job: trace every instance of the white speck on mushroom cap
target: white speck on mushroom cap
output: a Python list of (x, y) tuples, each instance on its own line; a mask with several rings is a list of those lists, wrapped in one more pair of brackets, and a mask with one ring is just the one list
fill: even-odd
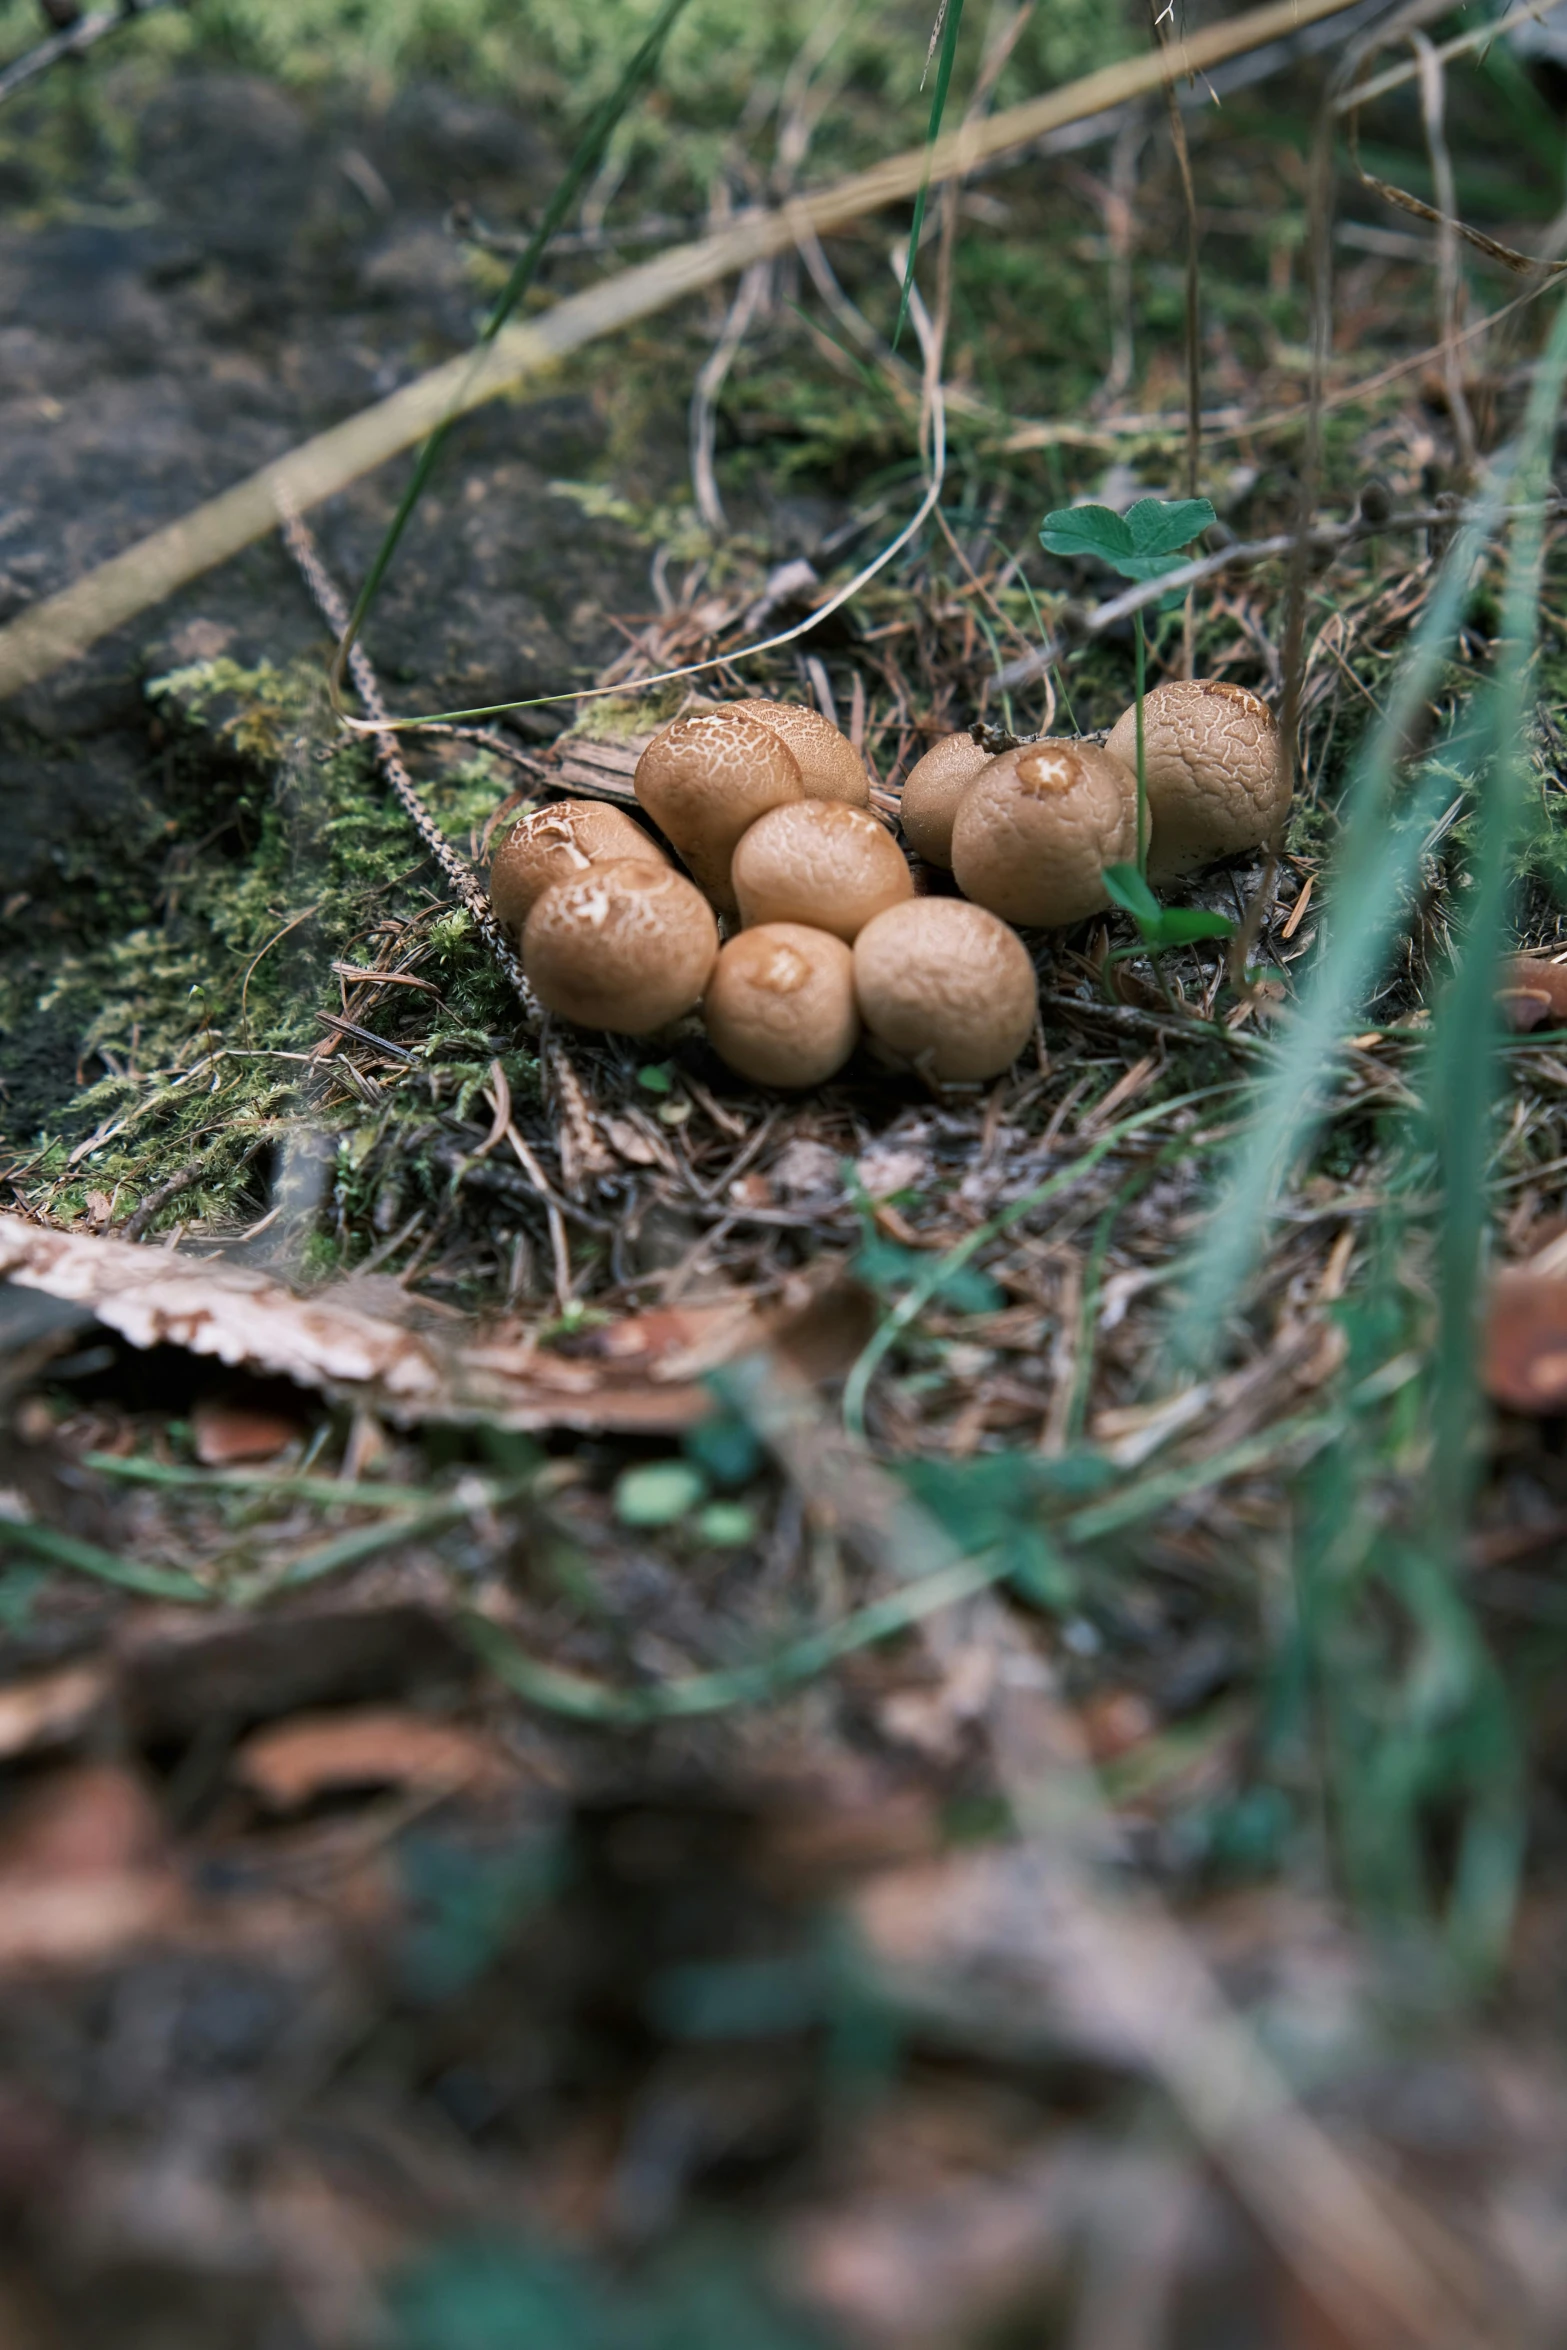
[(851, 952), (840, 938), (811, 926), (781, 922), (744, 930), (722, 948), (708, 983), (703, 1009), (710, 1040), (729, 1065), (755, 1082), (790, 1087), (822, 1083), (845, 1063), (859, 1037)]
[(800, 766), (788, 744), (757, 720), (730, 706), (675, 720), (654, 737), (640, 758), (632, 784), (637, 798), (672, 843), (701, 887), (726, 913), (737, 911), (729, 870), (734, 849), (746, 828), (768, 809), (806, 797)]
[(770, 810), (746, 831), (733, 855), (731, 875), (744, 924), (795, 923), (833, 932), (848, 943), (876, 912), (913, 894), (913, 880), (902, 852), (885, 828), (867, 811), (838, 802), (805, 800)]
[(1013, 930), (984, 907), (953, 898), (920, 898), (890, 908), (867, 924), (854, 944), (855, 991), (867, 1030), (898, 1057), (926, 1068), (940, 1082), (967, 1082), (995, 1075), (1010, 1065), (1031, 1034), (1037, 1011), (1037, 985), (1031, 959)]
[(929, 862), (950, 870), (952, 828), (960, 800), (991, 756), (967, 734), (959, 732), (940, 738), (915, 764), (904, 782), (899, 813), (906, 839), (914, 853)]
[[(1172, 880), (1215, 859), (1264, 845), (1283, 823), (1289, 807), (1290, 779), (1283, 741), (1270, 709), (1256, 694), (1227, 680), (1168, 680), (1144, 696), (1145, 777), (1150, 817), (1149, 873), (1152, 880)], [(1136, 705), (1119, 718), (1105, 746), (1124, 760), (1135, 760)]]
[(523, 933), (523, 968), (546, 1009), (581, 1024), (631, 1035), (645, 1034), (690, 1011), (699, 1000), (718, 952), (717, 929), (712, 910), (695, 886), (665, 863), (627, 859), (594, 866), (583, 875), (555, 884), (535, 902)]
[(953, 871), (961, 889), (977, 903), (1015, 923), (1053, 927), (1069, 926), (1108, 904), (1102, 878), (1104, 866), (1129, 860), (1136, 855), (1136, 778), (1117, 757), (1091, 743), (1051, 738), (1003, 753), (982, 769), (961, 799), (952, 831)]
[(800, 767), (806, 797), (868, 808), (870, 783), (862, 758), (841, 730), (812, 705), (751, 698), (725, 706), (728, 711), (746, 714), (770, 729), (791, 749)]

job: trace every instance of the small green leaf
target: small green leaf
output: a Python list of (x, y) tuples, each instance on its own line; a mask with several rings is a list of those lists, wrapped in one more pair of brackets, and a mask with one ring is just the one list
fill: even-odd
[(1215, 521), (1215, 511), (1208, 499), (1163, 500), (1148, 498), (1137, 501), (1123, 516), (1100, 504), (1056, 510), (1047, 515), (1040, 531), (1041, 544), (1050, 552), (1065, 556), (1097, 558), (1129, 581), (1146, 582), (1176, 568), (1184, 558), (1179, 552)]
[(1139, 551), (1124, 518), (1110, 508), (1094, 503), (1053, 511), (1046, 515), (1039, 534), (1042, 545), (1051, 553), (1066, 556), (1090, 556), (1112, 564)]
[(1156, 944), (1177, 945), (1204, 939), (1234, 937), (1236, 930), (1236, 923), (1221, 914), (1197, 908), (1166, 908), (1161, 911), (1157, 926), (1159, 934)]
[(756, 1474), (762, 1463), (762, 1447), (750, 1424), (736, 1413), (718, 1412), (694, 1427), (684, 1439), (684, 1453), (720, 1488), (741, 1486)]
[(637, 1084), (645, 1090), (656, 1095), (668, 1095), (673, 1089), (673, 1076), (671, 1064), (667, 1063), (645, 1065), (637, 1072)]
[(1163, 910), (1144, 876), (1134, 863), (1110, 865), (1103, 869), (1102, 877), (1106, 891), (1113, 903), (1131, 915), (1143, 930), (1161, 921)]
[[(895, 1293), (910, 1286), (928, 1271), (928, 1258), (922, 1253), (874, 1234), (864, 1242), (851, 1267), (858, 1279), (881, 1293)], [(960, 1314), (979, 1314), (999, 1311), (1005, 1303), (1005, 1295), (992, 1278), (977, 1267), (961, 1264), (942, 1273), (933, 1292), (934, 1297)]]
[(668, 1527), (687, 1515), (705, 1495), (708, 1485), (702, 1471), (687, 1461), (674, 1460), (645, 1464), (625, 1471), (615, 1484), (614, 1512), (623, 1525), (650, 1529)]
[(1216, 514), (1212, 503), (1204, 498), (1165, 501), (1150, 497), (1134, 502), (1123, 518), (1134, 551), (1141, 556), (1167, 556), (1182, 550), (1215, 522)]
[(748, 1505), (731, 1501), (715, 1501), (700, 1509), (694, 1521), (694, 1531), (701, 1542), (716, 1548), (738, 1548), (752, 1541), (757, 1531), (755, 1514)]

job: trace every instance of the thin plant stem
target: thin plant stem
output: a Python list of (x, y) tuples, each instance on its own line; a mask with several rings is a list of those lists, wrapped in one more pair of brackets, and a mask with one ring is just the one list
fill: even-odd
[[(548, 245), (579, 194), (597, 170), (615, 129), (643, 86), (656, 70), (666, 40), (688, 0), (667, 0), (614, 88), (595, 112), (537, 226), (479, 334), (474, 361), (493, 343), (532, 283)], [(329, 676), (333, 700), (337, 703), (348, 658), (406, 526), (429, 481), (454, 424), (460, 401), (453, 401), (454, 413), (435, 427), (418, 454), (411, 479), (379, 547), (341, 635)]]
[[(938, 139), (948, 97), (962, 19), (964, 0), (948, 0), (926, 140), (927, 156)], [(890, 345), (895, 354), (908, 315), (931, 178), (928, 168), (916, 194), (899, 308)]]
[(1148, 839), (1145, 757), (1145, 713), (1146, 637), (1143, 613), (1140, 607), (1134, 614), (1136, 657), (1135, 682), (1135, 733), (1137, 864), (1139, 873), (1146, 879)]

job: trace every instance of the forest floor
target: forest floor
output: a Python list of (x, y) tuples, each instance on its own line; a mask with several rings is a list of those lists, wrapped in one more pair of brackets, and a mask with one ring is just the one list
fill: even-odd
[[(1444, 370), (1431, 233), (1344, 176), (1319, 510), (1438, 518), (1348, 540), (1309, 579), (1300, 791), (1286, 856), (1205, 875), (1189, 901), (1261, 919), (1245, 987), (1210, 942), (1146, 960), (1123, 916), (1036, 938), (1041, 1026), (1005, 1079), (942, 1095), (860, 1057), (808, 1097), (764, 1095), (724, 1069), (694, 1020), (650, 1043), (531, 1023), (324, 686), (331, 639), (281, 539), (257, 545), (0, 710), (2, 1263), (60, 1241), (74, 1272), (0, 1288), (0, 2335), (9, 2350), (608, 2350), (616, 2345), (1133, 2346), (1555, 2341), (1566, 2304), (1562, 1753), (1567, 1488), (1560, 1420), (1487, 1411), (1480, 1487), (1449, 1572), (1422, 1533), (1438, 1226), (1430, 1158), (1408, 1140), (1473, 817), (1468, 773), (1425, 839), (1399, 945), (1337, 1066), (1327, 1116), (1209, 1368), (1183, 1368), (1169, 1338), (1214, 1179), (1316, 958), (1343, 775), (1432, 596), (1467, 460), (1516, 429), (1540, 329), (1526, 307)], [(465, 421), (387, 579), (366, 639), (395, 710), (468, 708), (616, 683), (617, 694), (413, 741), (410, 768), (448, 842), (479, 869), (500, 818), (562, 789), (625, 800), (638, 745), (687, 689), (629, 690), (658, 668), (711, 659), (701, 691), (813, 698), (854, 735), (889, 822), (912, 758), (955, 725), (1107, 727), (1131, 698), (1131, 631), (1083, 625), (1099, 588), (1037, 551), (1047, 507), (1180, 485), (1183, 204), (1161, 106), (1084, 145), (987, 172), (956, 210), (940, 526), (797, 649), (727, 669), (720, 656), (808, 605), (898, 526), (920, 495), (917, 391), (882, 343), (898, 300), (884, 219), (829, 245), (862, 350), (802, 264), (775, 267), (717, 403), (721, 523), (692, 501), (687, 406), (733, 289), (641, 327)], [(561, 166), (561, 123), (425, 75), (357, 97), (198, 56), (15, 105), (0, 117), (0, 620), (464, 345), (502, 264), (475, 231), (530, 223)], [(1306, 437), (1306, 156), (1324, 68), (1312, 60), (1188, 117), (1204, 239), (1204, 489), (1238, 541), (1293, 527)], [(1562, 202), (1553, 102), (1506, 57), (1449, 87), (1459, 207), (1496, 236), (1539, 249)], [(1554, 1029), (1509, 1037), (1488, 1196), (1495, 1254), (1525, 1259), (1561, 1234), (1567, 1067)], [(1563, 576), (1549, 545), (1530, 747), (1538, 802), (1518, 851), (1519, 943), (1558, 946)], [(1287, 565), (1226, 571), (1194, 599), (1195, 670), (1280, 696)], [(331, 574), (362, 579), (403, 485), (393, 465), (310, 518)], [(1409, 89), (1366, 128), (1367, 167), (1429, 193), (1427, 135)], [(1490, 658), (1500, 573), (1485, 574), (1430, 699), (1457, 706)], [(616, 264), (593, 240), (552, 263), (542, 301)], [(1518, 281), (1475, 262), (1473, 314), (1513, 300)], [(1154, 627), (1154, 675), (1183, 658), (1179, 610)]]

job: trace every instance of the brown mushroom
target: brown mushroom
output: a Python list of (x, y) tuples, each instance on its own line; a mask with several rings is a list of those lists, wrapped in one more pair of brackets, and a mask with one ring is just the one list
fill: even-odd
[(977, 903), (1015, 923), (1059, 928), (1076, 922), (1109, 903), (1102, 880), (1103, 867), (1136, 857), (1136, 780), (1119, 759), (1090, 743), (1049, 737), (1002, 754), (982, 768), (960, 800), (952, 831), (952, 865), (959, 887)]
[(769, 809), (805, 797), (799, 763), (780, 736), (740, 709), (732, 706), (678, 718), (656, 735), (640, 757), (633, 780), (635, 797), (667, 836), (698, 883), (725, 913), (737, 911), (730, 876), (732, 852), (748, 826)]
[(844, 1064), (859, 1038), (860, 1022), (855, 1000), (853, 959), (842, 939), (826, 931), (794, 922), (772, 922), (742, 931), (722, 948), (708, 984), (703, 1009), (709, 1038), (729, 1066), (756, 1083), (799, 1088), (825, 1081)]
[(789, 748), (800, 766), (806, 797), (869, 807), (869, 779), (862, 758), (841, 730), (812, 706), (761, 699), (747, 699), (724, 707), (750, 716), (776, 734)]
[(860, 931), (853, 952), (856, 997), (867, 1030), (891, 1053), (943, 1082), (975, 1081), (996, 1075), (1010, 1065), (1030, 1037), (1037, 1013), (1037, 987), (1032, 962), (1015, 932), (985, 908), (954, 898), (918, 898), (883, 911)]
[(869, 812), (840, 803), (808, 800), (770, 810), (746, 831), (733, 855), (732, 880), (744, 924), (794, 922), (831, 932), (849, 944), (874, 913), (913, 895), (913, 880), (903, 854), (885, 828)]
[(700, 999), (718, 950), (717, 927), (711, 908), (696, 887), (667, 864), (642, 858), (605, 862), (548, 889), (534, 904), (523, 931), (523, 967), (545, 1009), (578, 1023), (630, 1035), (645, 1034), (691, 1010)]
[[(1264, 845), (1275, 835), (1289, 809), (1290, 777), (1280, 732), (1268, 706), (1248, 690), (1222, 680), (1170, 680), (1153, 688), (1144, 698), (1144, 771), (1150, 829), (1148, 868), (1152, 880), (1171, 881), (1215, 859)], [(1136, 774), (1136, 705), (1122, 713), (1105, 745)]]
[(490, 873), (490, 898), (497, 920), (515, 938), (520, 938), (529, 911), (546, 889), (587, 869), (594, 864), (628, 857), (663, 863), (662, 851), (646, 830), (622, 810), (603, 802), (567, 799), (546, 805), (525, 816), (506, 834), (495, 855)]
[(991, 757), (969, 734), (960, 732), (943, 736), (915, 763), (903, 786), (900, 813), (904, 834), (912, 850), (925, 861), (950, 870), (952, 831), (958, 805), (968, 787)]

